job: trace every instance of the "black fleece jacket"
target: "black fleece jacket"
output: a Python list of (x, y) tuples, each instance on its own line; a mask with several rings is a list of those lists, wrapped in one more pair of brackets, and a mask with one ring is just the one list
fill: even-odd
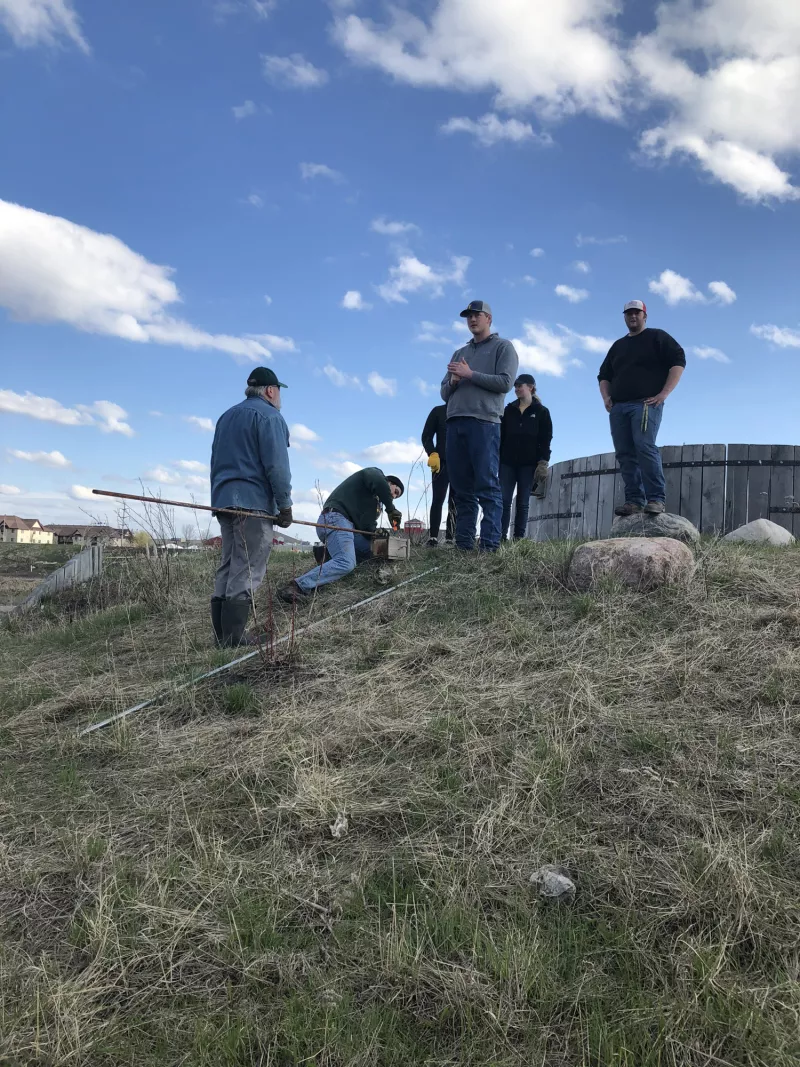
[(524, 413), (520, 411), (519, 399), (509, 403), (505, 408), (501, 423), (500, 462), (512, 466), (534, 466), (543, 459), (549, 461), (551, 454), (551, 442), (553, 434), (552, 422), (549, 410), (535, 397)]

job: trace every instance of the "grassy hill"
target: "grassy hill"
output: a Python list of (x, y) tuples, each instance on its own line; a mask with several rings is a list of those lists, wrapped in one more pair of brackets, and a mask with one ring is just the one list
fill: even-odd
[[(563, 583), (571, 546), (519, 544), (490, 559), (419, 552), (397, 578), (440, 564), (436, 573), (213, 680), (174, 695), (116, 727), (78, 739), (77, 728), (230, 657), (210, 649), (206, 607), (213, 561), (205, 554), (160, 565), (139, 559), (91, 590), (0, 631), (0, 736), (2, 760), (0, 1063), (164, 1067), (480, 1065), (484, 1067), (797, 1067), (800, 1051), (800, 551), (706, 544), (692, 588), (644, 595), (606, 586), (595, 594), (575, 596)], [(259, 597), (260, 617), (279, 635), (381, 589), (386, 577), (369, 567), (297, 613)], [(578, 884), (573, 904), (546, 904), (528, 881), (544, 862), (564, 865)], [(306, 561), (301, 556), (274, 559), (273, 582)], [(349, 824), (340, 838), (330, 832), (339, 815)]]

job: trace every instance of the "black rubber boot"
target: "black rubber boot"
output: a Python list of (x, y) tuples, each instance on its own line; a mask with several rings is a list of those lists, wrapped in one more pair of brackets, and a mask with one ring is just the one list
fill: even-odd
[(243, 599), (227, 599), (223, 602), (221, 616), (222, 639), (221, 643), (223, 647), (236, 647), (246, 643), (245, 632), (251, 608), (251, 602), (249, 598)]
[(222, 606), (225, 601), (225, 597), (212, 597), (210, 604), (212, 625), (217, 646), (221, 646), (223, 640), (222, 619)]

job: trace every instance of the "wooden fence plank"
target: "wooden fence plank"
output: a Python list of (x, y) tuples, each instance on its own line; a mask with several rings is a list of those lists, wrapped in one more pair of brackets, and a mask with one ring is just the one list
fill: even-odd
[[(548, 476), (545, 496), (539, 503), (539, 515), (551, 515), (558, 511), (559, 473), (564, 464), (556, 464), (548, 472)], [(557, 538), (558, 534), (557, 520), (546, 518), (541, 521), (537, 540), (545, 541)], [(537, 498), (532, 498), (532, 503)]]
[[(794, 496), (793, 506), (800, 507), (800, 467), (795, 467)], [(793, 523), (793, 535), (800, 540), (800, 511), (792, 515)], [(795, 462), (800, 464), (800, 446), (795, 446)]]
[[(783, 466), (777, 465), (778, 461), (783, 461), (792, 464), (795, 457), (795, 446), (775, 445), (771, 449), (773, 463), (769, 497), (769, 507), (791, 507), (794, 501), (797, 472), (793, 466)], [(791, 532), (793, 528), (793, 515), (789, 513), (770, 512), (767, 517), (780, 526)]]
[[(703, 534), (717, 535), (722, 532), (725, 519), (725, 466), (705, 466), (703, 472), (702, 499), (702, 511), (700, 529)], [(725, 461), (726, 455), (725, 444), (703, 445), (703, 459), (704, 463)]]
[[(583, 516), (581, 524), (581, 535), (583, 539), (593, 540), (597, 538), (597, 520), (600, 478), (599, 474), (593, 474), (584, 479), (585, 485), (583, 509)], [(597, 471), (600, 467), (602, 454), (595, 454), (587, 458), (587, 471)]]
[(772, 446), (766, 445), (749, 445), (748, 450), (748, 459), (752, 463), (748, 467), (748, 495), (747, 522), (760, 518), (769, 518), (771, 467), (752, 465), (753, 461), (772, 459)]
[[(681, 472), (681, 479), (680, 514), (694, 525), (699, 528), (701, 523), (702, 505), (703, 466), (696, 467), (682, 467)], [(703, 445), (684, 445), (682, 452), (682, 462), (702, 462), (703, 456)]]
[[(563, 477), (564, 474), (572, 473), (574, 466), (574, 459), (561, 464), (559, 475), (557, 491), (554, 495), (554, 511), (560, 514), (566, 514), (570, 512), (573, 479)], [(570, 520), (565, 518), (559, 518), (557, 522), (557, 532), (555, 536), (561, 539), (569, 538)]]
[[(542, 499), (531, 496), (529, 504), (529, 508), (528, 521), (526, 529), (526, 536), (530, 539), (536, 541), (542, 540), (541, 535), (541, 529), (542, 523), (539, 517), (547, 513), (545, 506), (548, 498)], [(509, 530), (513, 530), (513, 515), (512, 518), (512, 524)]]
[(728, 464), (726, 478), (726, 514), (725, 533), (730, 532), (745, 524), (747, 520), (748, 468), (733, 465), (731, 461), (740, 460), (746, 460), (748, 456), (748, 444), (729, 444), (727, 448), (727, 456)]
[[(666, 511), (673, 514), (682, 514), (681, 507), (681, 468), (672, 468), (665, 466), (664, 472), (666, 487)], [(678, 463), (682, 460), (683, 446), (665, 446), (660, 449), (663, 464)]]
[[(615, 474), (600, 475), (599, 486), (597, 528), (597, 538), (606, 538), (610, 536), (611, 527), (614, 517), (614, 506)], [(616, 457), (614, 452), (602, 454), (599, 461), (601, 469), (613, 471), (616, 467)]]
[[(586, 480), (583, 476), (568, 479), (572, 484), (569, 510), (572, 514), (568, 527), (567, 537), (571, 540), (581, 539), (582, 533), (583, 512), (585, 496)], [(587, 470), (587, 457), (574, 460), (573, 467), (573, 472), (583, 472)]]

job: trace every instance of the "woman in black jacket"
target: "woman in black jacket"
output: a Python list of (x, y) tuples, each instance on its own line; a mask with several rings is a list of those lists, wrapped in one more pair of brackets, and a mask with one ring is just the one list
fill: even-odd
[(514, 539), (525, 538), (529, 508), (529, 499), (535, 483), (542, 489), (545, 485), (553, 430), (550, 413), (537, 396), (535, 380), (531, 374), (523, 373), (518, 376), (514, 384), (517, 399), (506, 406), (501, 423), (500, 478), (503, 501), (502, 526), (502, 539), (507, 540), (513, 494), (516, 488), (517, 500), (514, 528)]

